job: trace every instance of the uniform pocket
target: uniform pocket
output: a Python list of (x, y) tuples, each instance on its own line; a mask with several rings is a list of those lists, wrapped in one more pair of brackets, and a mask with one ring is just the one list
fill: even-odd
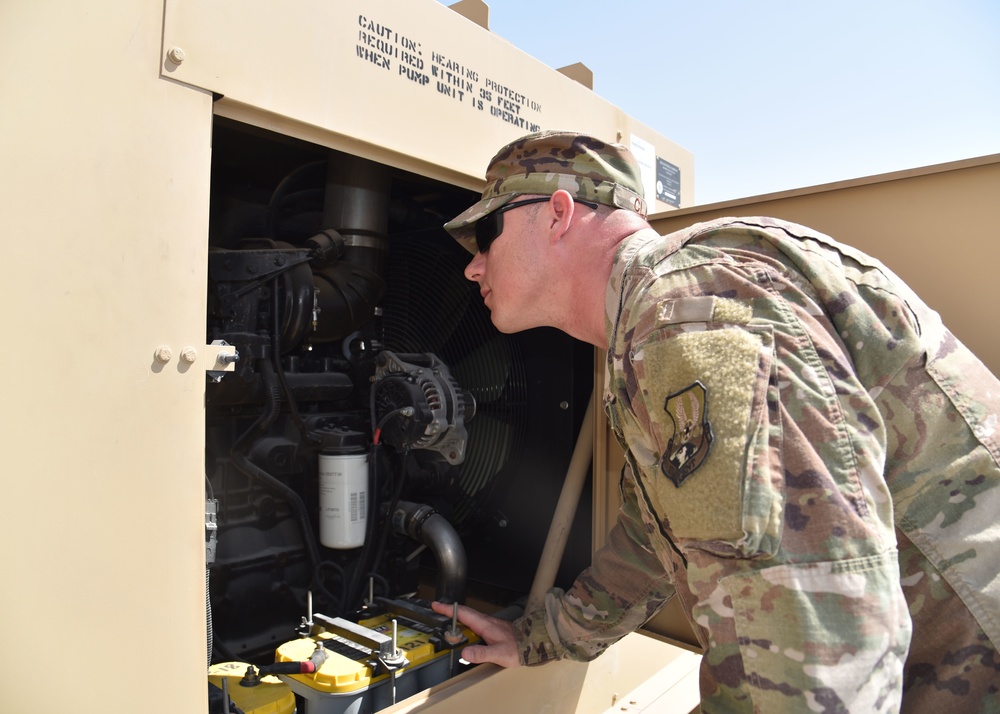
[(1000, 463), (1000, 435), (998, 419), (1000, 412), (1000, 390), (995, 376), (968, 350), (960, 346), (954, 338), (949, 336), (951, 343), (950, 349), (927, 364), (927, 372), (962, 416), (975, 438), (990, 454), (995, 462)]
[(863, 713), (896, 711), (901, 697), (903, 664), (911, 638), (911, 622), (901, 591), (895, 550), (867, 557), (802, 565), (781, 565), (725, 577), (719, 582), (731, 602), (735, 628), (735, 641), (719, 643), (726, 652), (738, 649), (751, 690), (755, 711), (808, 711), (818, 699), (831, 710)]

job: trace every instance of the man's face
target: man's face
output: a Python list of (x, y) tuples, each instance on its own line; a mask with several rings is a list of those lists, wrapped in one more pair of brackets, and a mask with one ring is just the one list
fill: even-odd
[(543, 318), (544, 306), (538, 304), (538, 281), (543, 273), (538, 242), (542, 237), (537, 229), (538, 214), (542, 212), (547, 198), (515, 200), (501, 208), (502, 215), (483, 217), (486, 222), (500, 228), (499, 234), (490, 237), (480, 228), (479, 244), (486, 247), (486, 252), (477, 252), (465, 270), (465, 276), (470, 280), (478, 283), (486, 306), (490, 309), (492, 322), (502, 332), (511, 333), (547, 324)]

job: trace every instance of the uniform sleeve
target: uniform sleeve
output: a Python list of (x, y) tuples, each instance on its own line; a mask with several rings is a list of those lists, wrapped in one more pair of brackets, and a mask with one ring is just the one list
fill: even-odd
[(676, 593), (662, 563), (650, 549), (633, 490), (622, 488), (623, 505), (606, 544), (594, 554), (591, 567), (582, 573), (567, 592), (555, 587), (546, 593), (543, 606), (514, 622), (514, 630), (522, 664), (534, 665), (557, 659), (592, 660), (625, 635), (639, 628)]
[(638, 330), (622, 356), (625, 389), (622, 425), (646, 505), (685, 561), (676, 584), (692, 620), (706, 635), (707, 648), (702, 662), (702, 706), (704, 711), (751, 712), (819, 711), (892, 712), (900, 703), (903, 664), (910, 637), (910, 620), (900, 587), (891, 519), (877, 501), (884, 498), (880, 460), (877, 445), (879, 422), (857, 416), (875, 413), (865, 390), (853, 380), (849, 365), (832, 364), (835, 344), (823, 350), (822, 335), (809, 335), (787, 308), (767, 313), (768, 321), (747, 322), (750, 304), (760, 314), (776, 299), (765, 294), (755, 303), (701, 297), (662, 301), (641, 335)]

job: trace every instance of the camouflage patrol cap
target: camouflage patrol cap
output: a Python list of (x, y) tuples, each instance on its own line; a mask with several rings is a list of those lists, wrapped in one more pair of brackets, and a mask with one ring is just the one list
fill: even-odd
[(632, 211), (645, 218), (647, 210), (639, 166), (629, 149), (621, 144), (607, 143), (591, 136), (565, 131), (545, 131), (527, 135), (504, 146), (490, 161), (486, 174), (486, 184), (481, 200), (443, 226), (464, 247), (473, 254), (477, 252), (475, 225), (477, 221), (521, 195), (527, 194), (550, 195), (561, 189), (566, 190), (573, 197)]

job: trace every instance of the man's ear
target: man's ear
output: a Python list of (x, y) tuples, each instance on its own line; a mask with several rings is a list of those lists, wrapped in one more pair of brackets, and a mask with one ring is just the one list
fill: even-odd
[(570, 227), (575, 206), (573, 199), (566, 190), (560, 189), (553, 194), (547, 206), (550, 234), (553, 241), (559, 240)]

